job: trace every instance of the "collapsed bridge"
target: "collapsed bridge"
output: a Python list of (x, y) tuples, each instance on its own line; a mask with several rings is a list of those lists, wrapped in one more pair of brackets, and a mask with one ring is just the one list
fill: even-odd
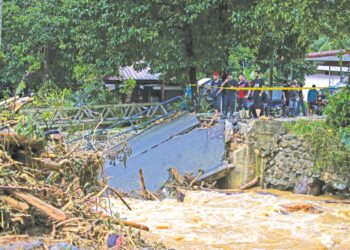
[[(153, 191), (160, 190), (169, 178), (169, 169), (175, 167), (181, 174), (192, 173), (196, 174), (201, 170), (202, 176), (198, 180), (208, 178), (212, 181), (222, 177), (222, 173), (228, 170), (230, 166), (224, 163), (225, 147), (225, 122), (223, 121), (209, 127), (203, 127), (201, 122), (195, 115), (190, 113), (182, 97), (177, 97), (163, 103), (157, 104), (131, 116), (124, 118), (105, 128), (66, 142), (69, 144), (84, 140), (90, 149), (95, 149), (100, 146), (104, 146), (103, 154), (105, 155), (104, 174), (109, 177), (108, 186), (128, 192), (139, 190), (139, 170), (142, 169), (148, 190)], [(153, 116), (146, 119), (148, 114), (160, 106), (167, 108), (166, 113), (159, 116)], [(116, 152), (121, 152), (126, 145), (130, 153), (125, 160), (115, 156)], [(129, 125), (124, 129), (113, 131), (120, 124)], [(115, 138), (123, 138), (116, 142)]]

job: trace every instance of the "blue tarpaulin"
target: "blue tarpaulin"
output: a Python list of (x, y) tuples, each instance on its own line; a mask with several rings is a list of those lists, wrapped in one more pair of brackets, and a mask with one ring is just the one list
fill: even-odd
[(147, 190), (156, 191), (168, 180), (169, 174), (168, 169), (174, 167), (182, 174), (186, 172), (197, 172), (200, 168), (205, 172), (210, 171), (222, 165), (222, 161), (225, 149), (224, 142), (224, 124), (218, 124), (208, 129), (198, 128), (199, 121), (194, 115), (186, 114), (171, 121), (156, 125), (129, 140), (128, 143), (132, 150), (132, 153), (125, 166), (122, 163), (112, 164), (107, 160), (104, 165), (106, 175), (111, 177), (109, 180), (109, 186), (129, 192), (133, 190), (140, 190), (138, 170), (142, 168)]

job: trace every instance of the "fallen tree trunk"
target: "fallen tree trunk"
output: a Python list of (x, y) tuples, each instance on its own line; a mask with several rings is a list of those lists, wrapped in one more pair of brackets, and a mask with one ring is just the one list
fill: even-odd
[(43, 169), (48, 169), (46, 170), (61, 172), (62, 170), (61, 166), (60, 164), (53, 161), (49, 158), (33, 158), (33, 163), (34, 161), (35, 165)]
[(51, 205), (46, 203), (39, 199), (29, 194), (18, 191), (13, 191), (12, 194), (18, 198), (22, 199), (23, 200), (29, 204), (33, 206), (55, 220), (59, 220), (58, 221), (67, 219), (67, 215), (62, 211), (60, 209), (56, 208)]
[(29, 208), (28, 204), (23, 202), (21, 202), (15, 199), (8, 196), (1, 195), (0, 198), (0, 200), (6, 204), (7, 205), (19, 211), (21, 211), (23, 212), (28, 210)]

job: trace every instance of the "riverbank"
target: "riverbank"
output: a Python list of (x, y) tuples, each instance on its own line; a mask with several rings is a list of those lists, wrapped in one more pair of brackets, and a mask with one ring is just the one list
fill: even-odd
[[(259, 120), (242, 120), (238, 122), (239, 130), (237, 133), (233, 133), (231, 139), (227, 142), (226, 160), (236, 168), (224, 179), (217, 184), (221, 188), (239, 188), (256, 178), (260, 179), (260, 187), (265, 188), (271, 188), (303, 194), (321, 195), (326, 193), (330, 194), (349, 195), (350, 185), (350, 176), (348, 172), (342, 174), (333, 170), (332, 166), (321, 171), (317, 166), (316, 160), (321, 157), (322, 152), (315, 154), (313, 149), (309, 142), (308, 138), (294, 134), (286, 128), (297, 119), (279, 120)], [(341, 166), (337, 166), (338, 169), (349, 169), (349, 161), (344, 161)]]

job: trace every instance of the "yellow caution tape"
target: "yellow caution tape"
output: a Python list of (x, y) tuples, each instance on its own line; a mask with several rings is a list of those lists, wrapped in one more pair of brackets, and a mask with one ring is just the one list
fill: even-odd
[[(252, 91), (259, 90), (306, 90), (315, 89), (315, 90), (319, 89), (323, 89), (326, 87), (297, 87), (299, 88), (291, 87), (217, 87), (216, 85), (216, 88), (219, 89), (240, 90), (254, 90)], [(197, 86), (199, 87), (214, 88), (215, 86), (205, 86), (201, 85), (203, 86)], [(190, 84), (191, 87), (195, 87), (198, 85), (192, 84)]]

